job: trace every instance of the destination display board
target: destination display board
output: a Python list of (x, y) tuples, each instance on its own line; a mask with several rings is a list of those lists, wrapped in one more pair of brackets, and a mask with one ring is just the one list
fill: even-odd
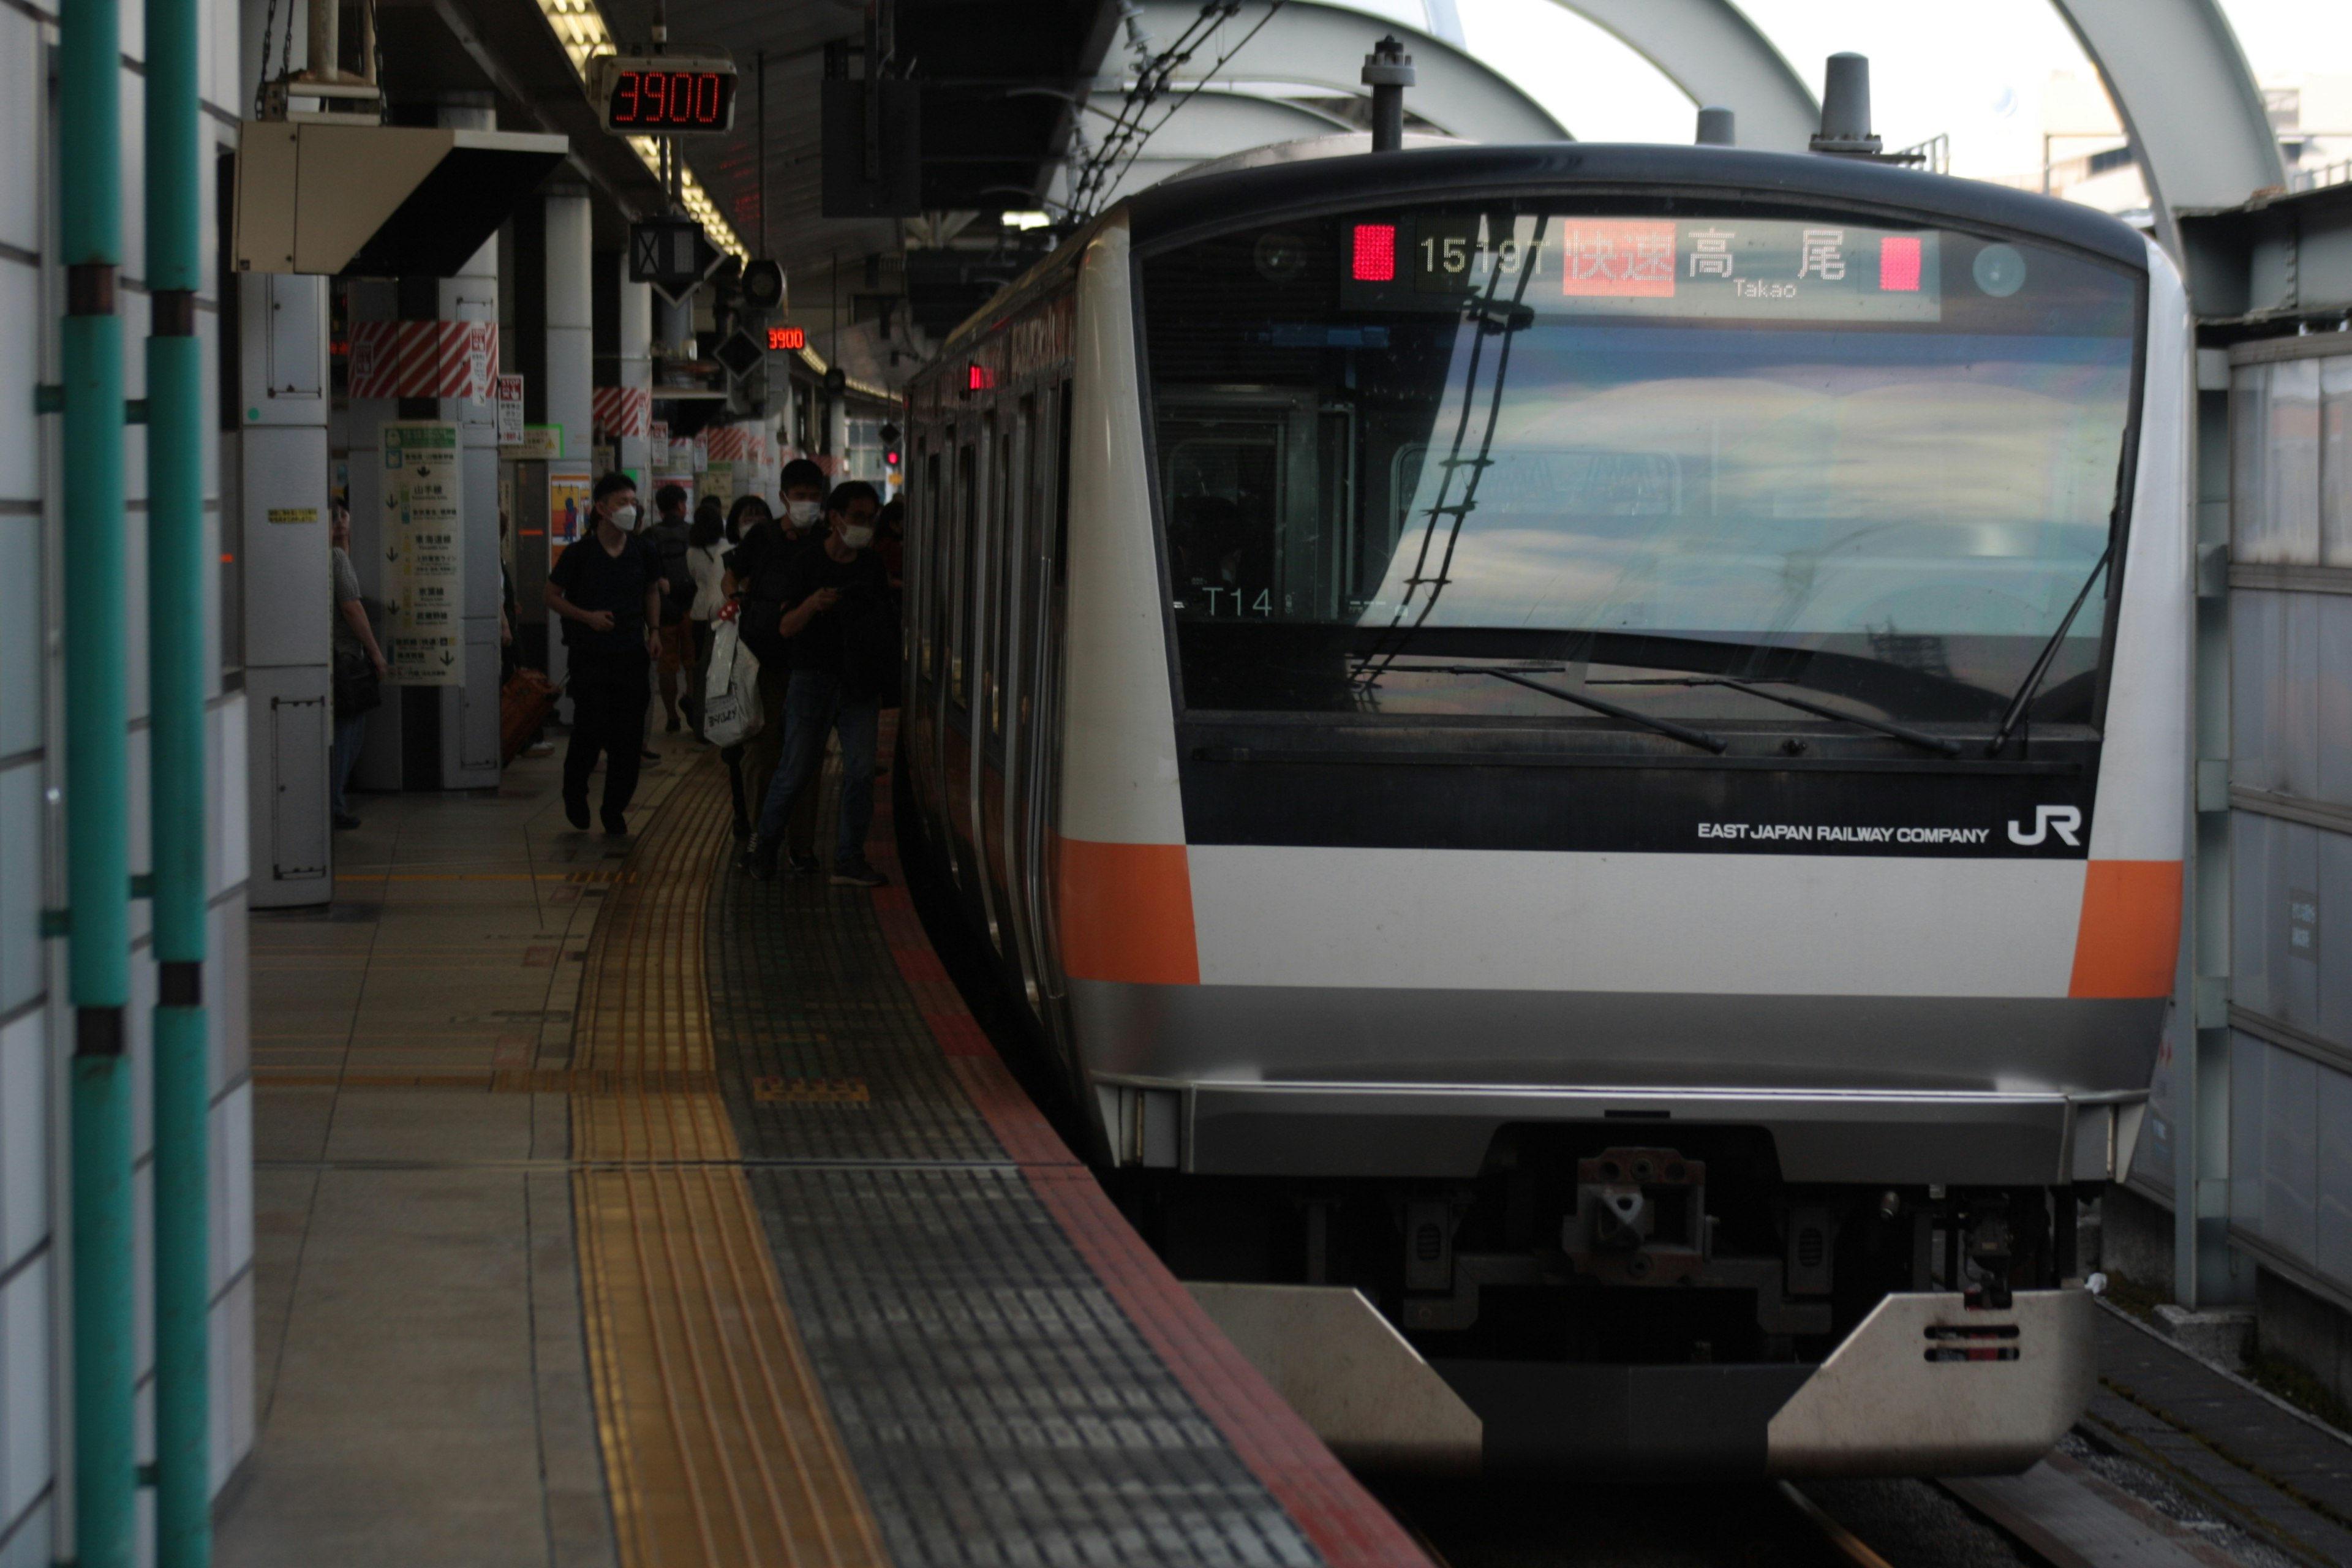
[(1742, 217), (1634, 217), (1430, 212), (1343, 226), (1341, 304), (1351, 310), (1430, 310), (1531, 312), (1536, 319), (1621, 316), (1806, 321), (1935, 322), (1943, 315), (1942, 236), (1933, 230), (1900, 230), (1828, 220), (1816, 222)]

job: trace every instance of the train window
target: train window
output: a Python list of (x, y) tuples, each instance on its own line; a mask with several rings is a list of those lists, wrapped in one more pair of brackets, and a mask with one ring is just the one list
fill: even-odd
[[(1643, 209), (1634, 197), (1593, 213), (1529, 198), (1285, 222), (1282, 268), (1269, 268), (1257, 227), (1148, 254), (1140, 266), (1160, 512), (1187, 707), (1390, 714), (1559, 714), (1556, 700), (1480, 676), (1480, 661), (1542, 659), (1660, 716), (1763, 717), (1786, 710), (1710, 679), (1781, 681), (1833, 692), (1892, 718), (1974, 723), (1997, 716), (2054, 636), (2059, 647), (2032, 715), (2040, 722), (2088, 721), (2102, 655), (2108, 552), (2134, 412), (2143, 281), (2129, 269), (2053, 247), (1820, 213), (1782, 217)], [(1394, 230), (1388, 270), (1353, 268), (1352, 231), (1367, 223)]]

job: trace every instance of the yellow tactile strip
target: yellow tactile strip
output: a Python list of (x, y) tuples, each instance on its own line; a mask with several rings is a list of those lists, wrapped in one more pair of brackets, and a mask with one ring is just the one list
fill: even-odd
[(732, 805), (715, 760), (683, 779), (646, 832), (596, 922), (583, 978), (571, 1073), (575, 1204), (592, 1372), (625, 1568), (886, 1563), (875, 1521), (828, 1415), (783, 1300), (740, 1164), (740, 1152), (715, 1080), (704, 971), (704, 914), (712, 868), (725, 847)]

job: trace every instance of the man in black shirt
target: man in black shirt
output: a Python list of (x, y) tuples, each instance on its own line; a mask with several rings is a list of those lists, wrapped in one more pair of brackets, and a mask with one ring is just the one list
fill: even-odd
[(649, 661), (655, 650), (660, 613), (661, 566), (653, 550), (637, 531), (642, 515), (633, 481), (625, 472), (614, 471), (598, 479), (593, 493), (593, 529), (566, 548), (548, 575), (544, 602), (562, 617), (569, 666), (568, 691), (574, 702), (573, 728), (562, 773), (566, 816), (576, 829), (589, 826), (587, 781), (601, 751), (607, 763), (601, 819), (608, 836), (628, 832), (625, 812), (637, 782), (646, 712), (650, 699)]
[(881, 701), (895, 695), (898, 680), (898, 620), (883, 563), (871, 548), (879, 500), (871, 485), (854, 480), (834, 489), (827, 503), (829, 531), (790, 562), (781, 584), (784, 608), (776, 628), (789, 650), (792, 670), (783, 710), (783, 753), (767, 794), (754, 842), (743, 858), (744, 867), (763, 880), (775, 876), (780, 844), (797, 796), (816, 785), (816, 768), (829, 731), (839, 733), (842, 761), (840, 823), (831, 879), (835, 884), (874, 887), (887, 879), (867, 863), (862, 849), (873, 814), (873, 784)]

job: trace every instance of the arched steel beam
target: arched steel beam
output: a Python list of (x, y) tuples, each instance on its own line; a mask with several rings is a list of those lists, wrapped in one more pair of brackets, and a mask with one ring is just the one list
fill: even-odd
[(2170, 219), (2180, 213), (2236, 207), (2264, 187), (2284, 186), (2285, 172), (2260, 91), (2217, 0), (2051, 0), (2098, 69), (2138, 155), (2168, 247), (2179, 254)]
[(1558, 4), (1601, 26), (1643, 56), (1701, 105), (1734, 109), (1739, 144), (1775, 151), (1802, 152), (1819, 126), (1819, 105), (1805, 83), (1766, 37), (1728, 0), (1554, 0)]

